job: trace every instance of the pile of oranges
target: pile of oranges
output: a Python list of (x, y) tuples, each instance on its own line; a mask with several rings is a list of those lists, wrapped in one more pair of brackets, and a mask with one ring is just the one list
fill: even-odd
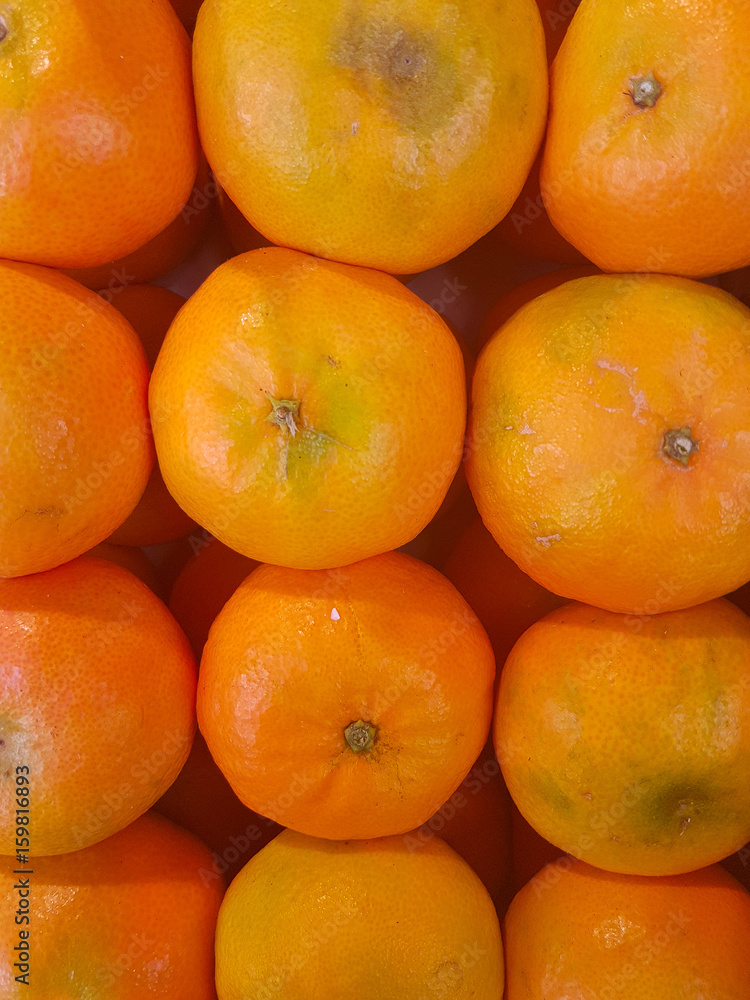
[(248, 0), (0, 0), (0, 924), (0, 1000), (270, 1000), (296, 997), (379, 1000), (749, 1000), (750, 990), (750, 377), (750, 8), (736, 0), (667, 0), (659, 5), (611, 0), (395, 0), (282, 4)]

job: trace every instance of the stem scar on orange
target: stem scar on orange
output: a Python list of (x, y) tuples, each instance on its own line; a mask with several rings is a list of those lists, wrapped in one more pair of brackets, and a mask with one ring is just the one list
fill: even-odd
[(159, 463), (167, 488), (186, 512), (228, 546), (257, 561), (303, 568), (331, 568), (393, 549), (413, 539), (437, 512), (461, 461), (465, 420), (466, 392), (463, 358), (457, 341), (438, 314), (393, 277), (372, 270), (320, 260), (290, 249), (272, 248), (249, 252), (219, 266), (182, 308), (167, 334), (150, 382), (150, 408)]
[(615, 611), (645, 615), (686, 607), (727, 593), (750, 579), (750, 310), (727, 293), (689, 279), (645, 274), (590, 276), (567, 282), (520, 307), (483, 348), (474, 373), (466, 474), (480, 514), (501, 548), (529, 575), (554, 593)]
[(263, 565), (254, 570), (229, 599), (212, 626), (201, 660), (198, 699), (199, 725), (214, 758), (239, 797), (248, 807), (302, 833), (337, 839), (374, 837), (409, 831), (424, 822), (454, 793), (476, 760), (486, 740), (491, 718), (494, 663), (491, 645), (478, 619), (451, 583), (436, 570), (403, 553), (388, 553), (332, 571), (306, 571)]

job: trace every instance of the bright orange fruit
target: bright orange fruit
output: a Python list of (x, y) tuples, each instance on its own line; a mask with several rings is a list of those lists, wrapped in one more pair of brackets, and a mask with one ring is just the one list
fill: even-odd
[(415, 273), (454, 257), (488, 231), (504, 216), (519, 193), (541, 141), (546, 115), (548, 85), (542, 24), (534, 0), (411, 0), (387, 0), (362, 6), (304, 0), (293, 7), (242, 0), (206, 0), (201, 8), (194, 36), (194, 76), (201, 140), (215, 175), (248, 221), (274, 243), (333, 259), (399, 273)]
[(746, 111), (750, 94), (750, 7), (743, 3), (717, 3), (712, 0), (670, 0), (635, 6), (628, 0), (589, 0), (577, 9), (552, 66), (549, 121), (541, 169), (541, 189), (550, 218), (559, 231), (590, 260), (606, 271), (655, 271), (699, 277), (750, 264), (750, 122)]
[(257, 561), (314, 569), (346, 564), (394, 548), (414, 538), (438, 510), (459, 465), (463, 446), (466, 393), (461, 349), (439, 315), (393, 277), (372, 270), (320, 260), (295, 251), (269, 247), (241, 255), (218, 267), (183, 307), (170, 328), (150, 380), (150, 408), (159, 463), (169, 491), (185, 511), (228, 546)]
[(615, 611), (650, 614), (691, 605), (725, 594), (750, 579), (750, 393), (750, 310), (723, 291), (687, 279), (653, 275), (605, 275), (580, 278), (546, 292), (516, 311), (481, 351), (474, 374), (466, 472), (478, 510), (497, 543), (525, 572), (552, 592)]
[(254, 570), (229, 599), (212, 626), (201, 660), (198, 697), (199, 725), (213, 756), (241, 800), (254, 810), (300, 832), (337, 839), (374, 837), (410, 831), (429, 818), (460, 785), (485, 744), (490, 726), (494, 661), (490, 643), (476, 616), (448, 580), (431, 567), (401, 553), (388, 553), (331, 571), (304, 571), (264, 565)]
[(750, 952), (746, 945), (750, 931), (750, 895), (718, 865), (681, 876), (653, 878), (611, 874), (569, 859), (550, 864), (515, 896), (502, 925), (506, 960), (505, 1000), (625, 1000), (740, 1000), (750, 995)]
[(244, 1000), (248, 997), (305, 998), (320, 1000), (365, 995), (384, 1000), (421, 1000), (425, 997), (454, 997), (458, 1000), (499, 1000), (503, 993), (503, 950), (497, 915), (483, 884), (462, 858), (436, 837), (413, 853), (400, 837), (344, 842), (320, 841), (286, 829), (253, 858), (233, 882), (225, 896), (219, 913), (216, 938), (216, 982), (220, 1000)]
[(69, 0), (53, 3), (42, 0), (26, 0), (22, 3), (5, 3), (0, 10), (0, 243), (0, 256), (58, 267), (86, 268), (112, 261), (134, 251), (164, 229), (182, 209), (190, 193), (198, 168), (198, 144), (191, 80), (189, 39), (167, 0)]
[[(28, 866), (18, 865), (15, 858), (0, 857), (0, 903), (7, 917), (0, 928), (0, 987), (4, 1000), (18, 1000), (22, 998), (105, 997), (109, 1000), (215, 1000), (213, 940), (223, 886), (218, 882), (203, 882), (198, 872), (211, 861), (208, 849), (190, 834), (160, 816), (150, 813), (98, 844), (57, 857), (33, 857)], [(31, 798), (34, 802), (35, 778), (32, 774)], [(31, 869), (25, 877), (16, 870)], [(23, 896), (24, 880), (30, 894)]]
[(85, 557), (44, 573), (0, 581), (0, 773), (6, 776), (0, 787), (0, 854), (16, 854), (15, 807), (16, 775), (28, 775), (32, 793), (29, 853), (36, 857), (78, 850), (112, 835), (145, 812), (172, 783), (187, 758), (195, 729), (196, 666), (187, 640), (168, 610), (145, 584), (113, 562)]
[(4, 304), (0, 326), (0, 523), (0, 576), (14, 576), (46, 570), (80, 555), (108, 537), (133, 511), (144, 489), (154, 461), (147, 406), (148, 367), (142, 346), (130, 324), (112, 307), (78, 283), (48, 268), (7, 261), (0, 263), (0, 298)]
[(642, 875), (675, 874), (693, 870), (721, 860), (750, 840), (750, 788), (746, 779), (750, 762), (750, 619), (729, 601), (719, 599), (691, 608), (650, 617), (623, 616), (574, 602), (551, 613), (529, 628), (511, 650), (500, 677), (493, 728), (496, 751), (509, 791), (522, 814), (543, 837), (564, 851), (604, 869)]

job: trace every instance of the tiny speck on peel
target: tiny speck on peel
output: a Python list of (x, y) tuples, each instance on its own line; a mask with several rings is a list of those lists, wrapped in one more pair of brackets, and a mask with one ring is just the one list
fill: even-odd
[(340, 619), (340, 615), (336, 608), (333, 608), (331, 612), (330, 616), (333, 621), (337, 621)]

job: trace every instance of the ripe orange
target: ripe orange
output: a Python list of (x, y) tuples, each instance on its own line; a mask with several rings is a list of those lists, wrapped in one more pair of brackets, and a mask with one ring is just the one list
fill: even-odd
[(269, 247), (238, 256), (218, 267), (183, 307), (169, 330), (150, 384), (150, 406), (159, 464), (169, 491), (185, 511), (228, 546), (258, 561), (315, 569), (341, 565), (395, 548), (413, 538), (437, 511), (461, 461), (465, 417), (464, 366), (458, 344), (439, 315), (395, 279), (375, 271), (320, 260), (294, 251)]
[(187, 635), (196, 657), (200, 658), (212, 624), (227, 601), (258, 563), (234, 551), (215, 539), (211, 539), (200, 546), (190, 557), (182, 568), (171, 589), (169, 599), (170, 610)]
[(490, 728), (494, 660), (489, 640), (473, 612), (451, 584), (433, 568), (395, 551), (332, 571), (303, 571), (264, 565), (254, 570), (233, 594), (213, 624), (201, 660), (198, 695), (198, 723), (213, 756), (241, 800), (256, 811), (304, 833), (338, 839), (375, 837), (410, 831), (428, 819), (457, 789), (482, 750)]
[[(540, 835), (525, 819), (515, 804), (511, 800), (511, 823), (512, 863), (511, 884), (514, 895), (547, 865), (557, 861), (564, 868), (569, 866), (572, 859)], [(549, 879), (549, 872), (557, 872), (556, 868), (550, 867), (545, 875)]]
[(750, 619), (730, 602), (719, 599), (687, 609), (649, 617), (623, 616), (572, 602), (531, 626), (515, 645), (501, 673), (493, 729), (496, 750), (509, 791), (522, 814), (542, 836), (564, 851), (606, 870), (645, 875), (682, 873), (719, 861), (750, 840), (750, 787), (746, 779), (750, 762)]
[(415, 273), (454, 257), (488, 231), (505, 215), (519, 192), (542, 140), (548, 89), (543, 31), (534, 0), (457, 0), (417, 0), (408, 4), (395, 0), (355, 7), (304, 0), (293, 7), (228, 0), (206, 0), (201, 8), (194, 36), (194, 79), (201, 140), (214, 173), (244, 216), (273, 243), (394, 273)]
[[(167, 489), (157, 462), (154, 466), (147, 484), (136, 507), (125, 521), (109, 536), (109, 540), (118, 545), (141, 546), (159, 545), (187, 535), (196, 526), (193, 519), (181, 509)], [(130, 323), (142, 341), (150, 367), (154, 365), (165, 335), (173, 319), (185, 301), (183, 297), (159, 285), (128, 285), (111, 296), (112, 304)]]
[(582, 863), (566, 861), (551, 864), (518, 893), (509, 907), (503, 926), (506, 962), (505, 1000), (619, 1000), (740, 1000), (750, 995), (750, 950), (746, 947), (750, 929), (750, 895), (719, 866), (665, 879), (609, 874)]
[(167, 0), (68, 0), (52, 4), (43, 0), (26, 0), (22, 3), (4, 4), (0, 12), (0, 196), (0, 256), (58, 267), (85, 268), (112, 261), (134, 251), (164, 229), (183, 208), (197, 174), (198, 146), (191, 81), (189, 40)]
[(504, 912), (512, 896), (511, 885), (512, 866), (511, 849), (511, 801), (490, 741), (486, 746), (460, 786), (425, 823), (415, 830), (404, 835), (404, 841), (411, 852), (418, 850), (431, 839), (438, 836), (457, 852), (481, 879), (499, 914)]
[(500, 546), (527, 574), (555, 593), (616, 611), (650, 614), (688, 606), (726, 593), (750, 579), (750, 393), (750, 311), (725, 292), (687, 279), (653, 275), (601, 275), (573, 280), (541, 295), (518, 310), (485, 346), (475, 366), (466, 473), (480, 515)]
[[(105, 997), (109, 1000), (139, 1000), (158, 996), (162, 1000), (211, 1000), (215, 998), (213, 940), (222, 891), (220, 883), (203, 883), (197, 872), (211, 860), (208, 849), (191, 835), (158, 815), (146, 814), (121, 831), (93, 846), (58, 857), (34, 857), (27, 866), (17, 864), (15, 858), (0, 857), (0, 898), (6, 918), (0, 928), (0, 989), (4, 1000), (18, 1000), (22, 998)], [(35, 779), (32, 774), (30, 799), (34, 803)]]
[(242, 804), (213, 760), (201, 734), (197, 732), (186, 762), (176, 779), (154, 805), (153, 809), (197, 836), (211, 849), (211, 857), (202, 863), (198, 875), (204, 883), (213, 882), (227, 885), (255, 853), (281, 831), (282, 827), (274, 821), (260, 816)]
[(750, 122), (746, 112), (750, 91), (750, 6), (739, 3), (718, 4), (709, 0), (673, 0), (635, 7), (627, 0), (590, 0), (577, 9), (552, 66), (549, 121), (541, 171), (541, 187), (550, 218), (561, 234), (597, 265), (607, 271), (657, 271), (698, 277), (750, 264)]
[(211, 176), (205, 157), (201, 155), (195, 181), (187, 201), (181, 210), (165, 228), (146, 243), (127, 255), (91, 268), (63, 269), (65, 273), (92, 289), (97, 290), (109, 301), (130, 285), (148, 283), (177, 267), (197, 246), (206, 232), (211, 219), (216, 196), (216, 185)]
[(385, 1000), (421, 1000), (425, 997), (454, 997), (458, 1000), (497, 1000), (503, 995), (503, 952), (497, 914), (480, 880), (454, 851), (436, 837), (417, 852), (410, 852), (400, 837), (344, 842), (323, 841), (285, 830), (253, 858), (228, 888), (219, 913), (216, 937), (216, 982), (220, 1000), (243, 1000), (247, 997), (318, 1000), (363, 995)]
[(562, 604), (563, 600), (541, 586), (520, 570), (516, 564), (502, 551), (476, 515), (454, 541), (450, 552), (444, 562), (438, 567), (456, 587), (477, 615), (488, 634), (494, 650), (499, 680), (500, 671), (513, 645), (526, 629), (544, 615)]
[(163, 604), (143, 582), (112, 562), (84, 557), (47, 572), (0, 581), (0, 772), (8, 779), (0, 785), (0, 854), (16, 853), (15, 807), (16, 775), (27, 775), (32, 791), (30, 853), (35, 857), (77, 850), (108, 837), (144, 813), (175, 779), (188, 755), (195, 728), (195, 662), (183, 633)]
[(129, 323), (114, 309), (80, 284), (48, 268), (7, 261), (0, 263), (0, 298), (4, 302), (0, 330), (0, 545), (0, 576), (15, 576), (45, 570), (76, 557), (105, 539), (133, 510), (144, 489), (153, 464), (153, 447), (149, 430), (147, 406), (148, 367), (141, 344)]

